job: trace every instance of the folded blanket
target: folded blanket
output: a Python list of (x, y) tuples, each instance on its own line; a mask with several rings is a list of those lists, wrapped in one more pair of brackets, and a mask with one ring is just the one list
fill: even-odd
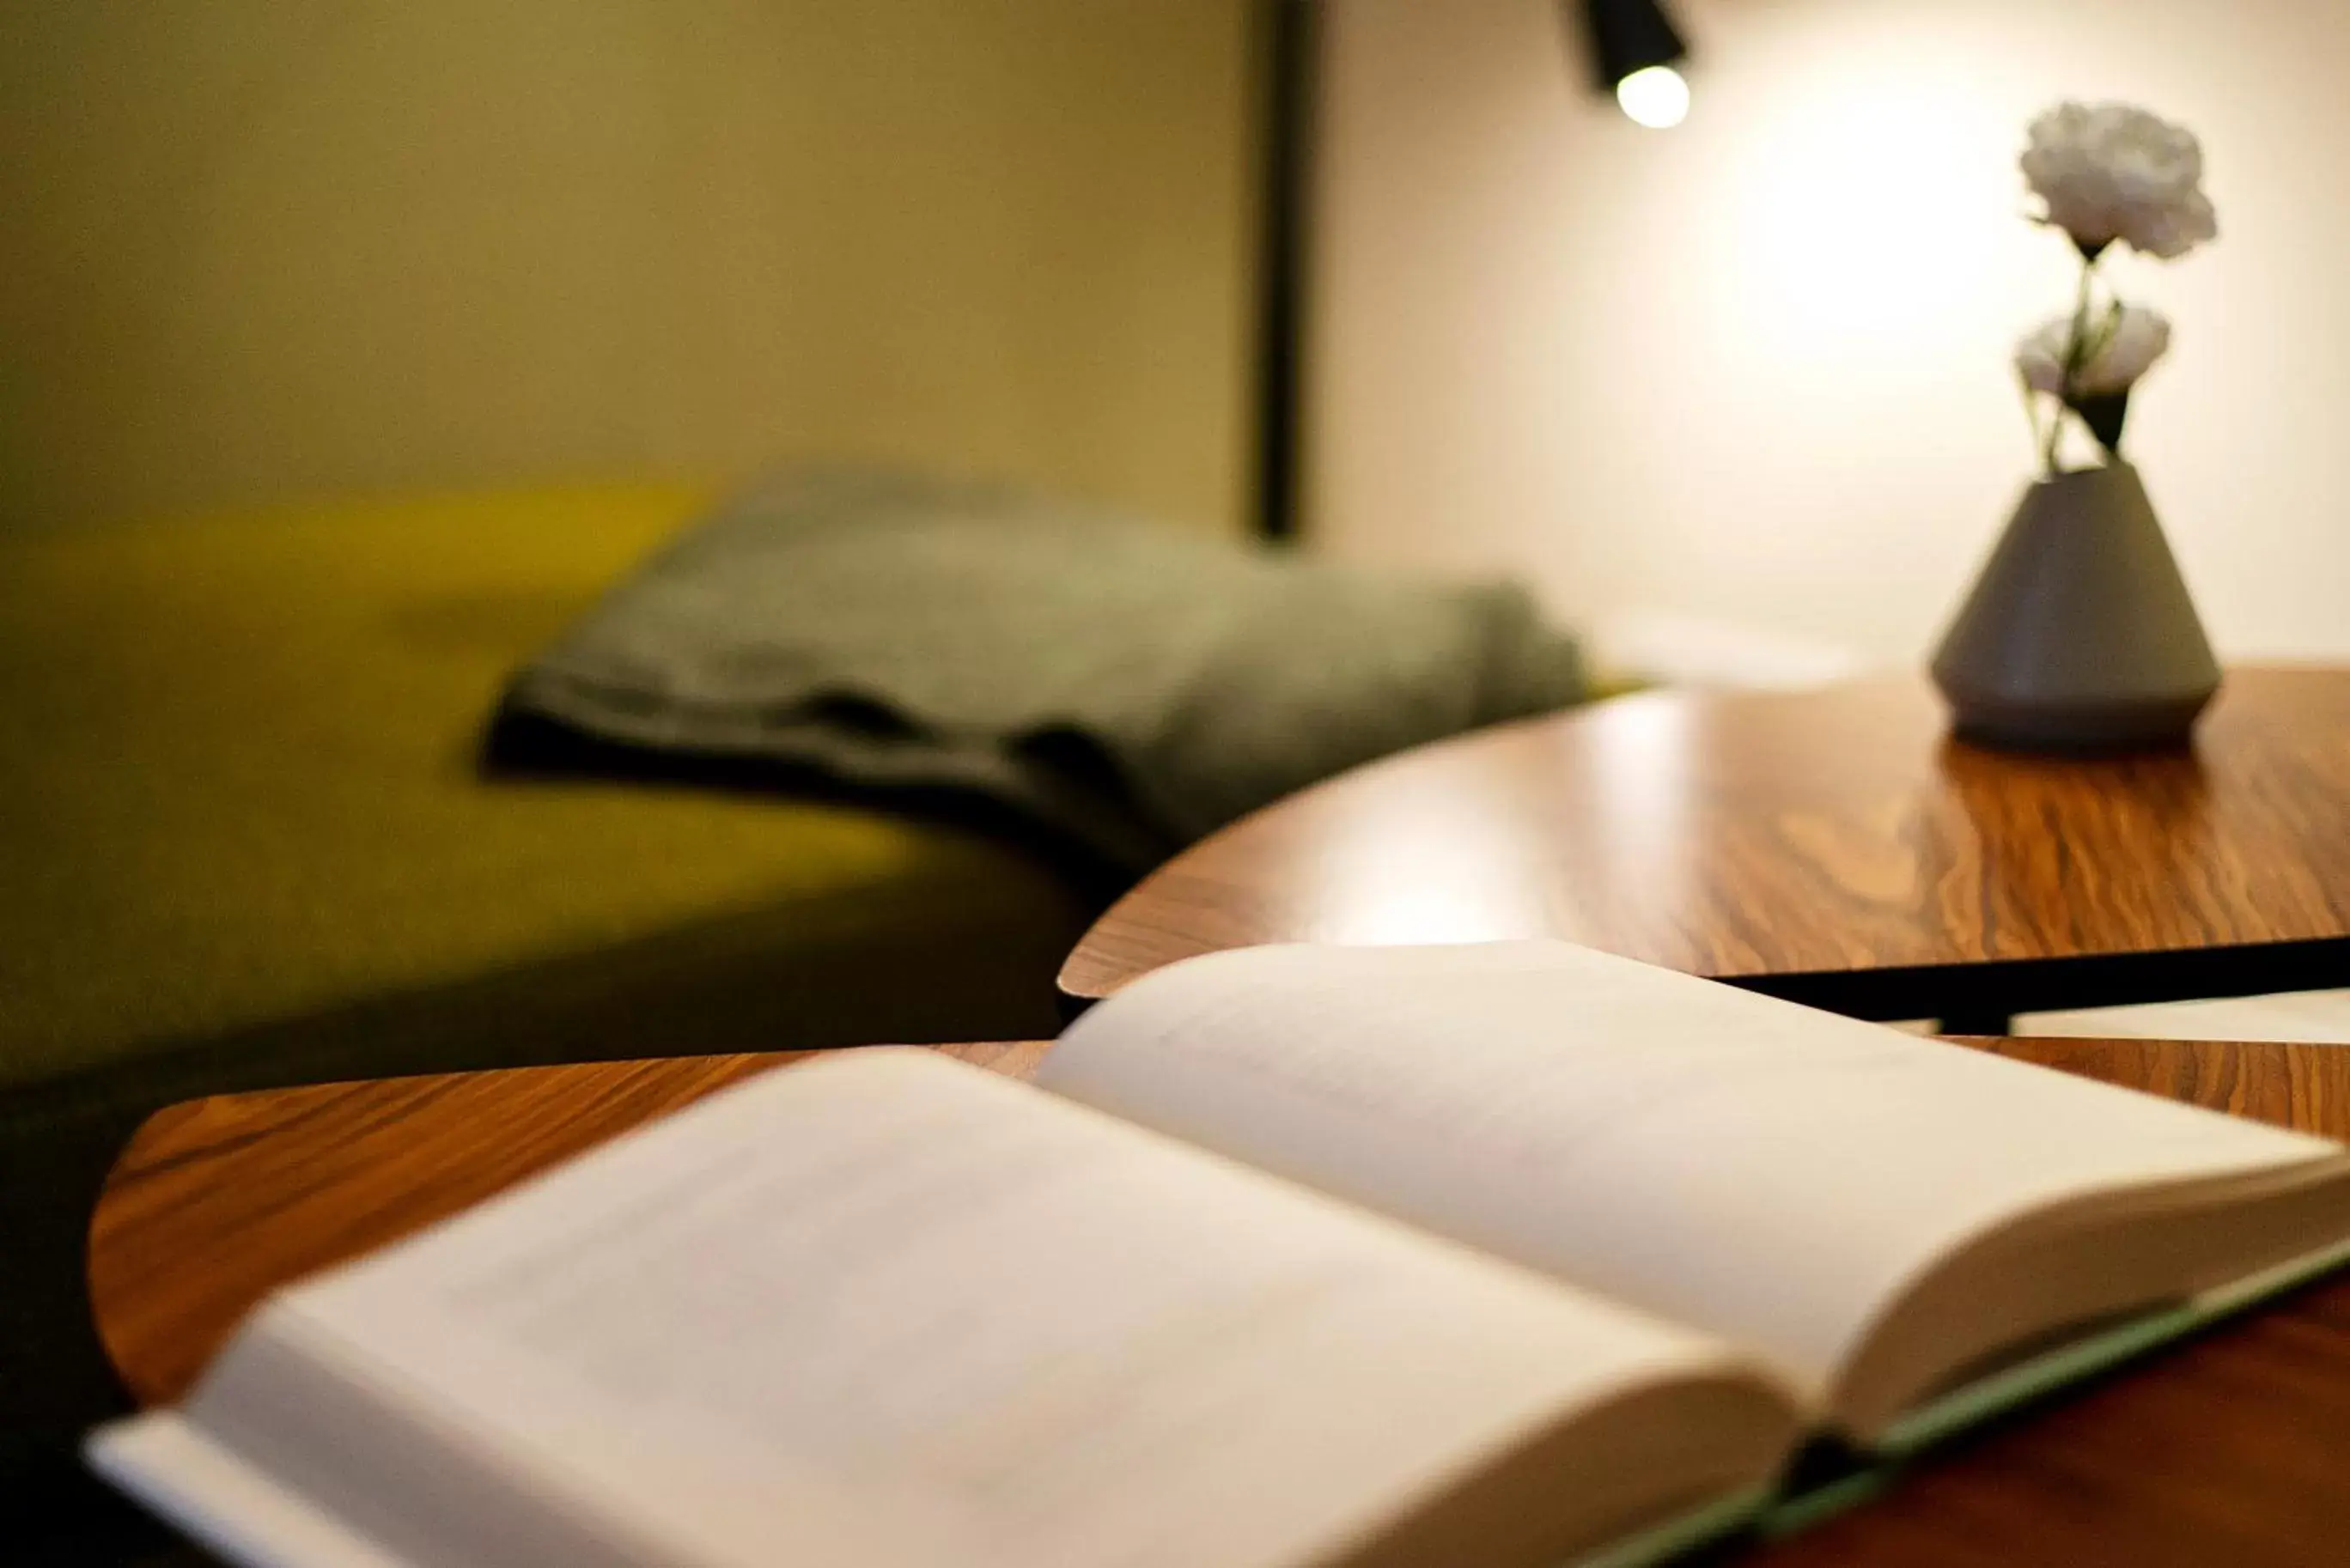
[(1586, 688), (1576, 645), (1545, 626), (1523, 590), (1387, 578), (1102, 515), (1010, 493), (890, 473), (826, 472), (791, 475), (746, 492), (660, 554), (513, 680), (498, 729), (549, 728), (620, 748), (577, 753), (774, 762), (856, 793), (949, 792), (978, 798), (1128, 876), (1231, 819), (1338, 770), (1440, 735), (1577, 701)]

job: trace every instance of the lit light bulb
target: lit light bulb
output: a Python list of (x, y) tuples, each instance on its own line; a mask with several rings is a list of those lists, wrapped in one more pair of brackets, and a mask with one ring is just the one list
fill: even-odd
[(1627, 117), (1641, 126), (1659, 130), (1681, 124), (1690, 108), (1690, 91), (1684, 78), (1669, 66), (1652, 66), (1634, 72), (1618, 81), (1616, 91), (1619, 105)]

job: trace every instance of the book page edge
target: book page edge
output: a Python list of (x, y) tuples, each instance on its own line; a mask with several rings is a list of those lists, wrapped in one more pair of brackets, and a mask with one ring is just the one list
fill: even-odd
[(2350, 1266), (2350, 1239), (2339, 1239), (2305, 1253), (2263, 1269), (2182, 1302), (2147, 1310), (2096, 1334), (2056, 1345), (2040, 1355), (1964, 1386), (1908, 1415), (1885, 1432), (1874, 1449), (1889, 1459), (1911, 1457), (1975, 1426), (2133, 1361), (2194, 1333), (2253, 1310), (2294, 1289)]
[(246, 1568), (424, 1568), (354, 1529), (305, 1494), (290, 1489), (173, 1411), (154, 1411), (112, 1422), (97, 1428), (84, 1443), (84, 1456), (93, 1470), (214, 1552)]

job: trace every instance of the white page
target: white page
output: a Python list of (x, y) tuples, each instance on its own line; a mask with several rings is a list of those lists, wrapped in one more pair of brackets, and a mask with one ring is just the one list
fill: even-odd
[(307, 1568), (429, 1568), (416, 1559), (395, 1553), (271, 1476), (217, 1446), (172, 1411), (153, 1411), (103, 1428), (90, 1445), (89, 1459), (99, 1473), (138, 1496), (227, 1563)]
[(1038, 1075), (1041, 1085), (1765, 1352), (1815, 1400), (1897, 1288), (1965, 1238), (2055, 1196), (2340, 1158), (2339, 1146), (1796, 1006), (1561, 942), (1409, 948), (1271, 947), (1210, 955), (1149, 975), (1080, 1017)]
[[(984, 1074), (917, 1051), (866, 1051), (765, 1076), (286, 1299), (271, 1311), (349, 1375), (405, 1391), (452, 1446), (499, 1460), (625, 1523), (664, 1563), (1076, 1566), (1282, 1563), (1318, 1555), (1539, 1422), (1667, 1373), (1726, 1364), (1723, 1348)], [(208, 1387), (186, 1412), (204, 1423)]]

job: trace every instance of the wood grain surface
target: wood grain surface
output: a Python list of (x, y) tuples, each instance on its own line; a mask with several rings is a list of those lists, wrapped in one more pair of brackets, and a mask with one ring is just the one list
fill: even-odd
[[(279, 1285), (414, 1231), (563, 1158), (748, 1075), (806, 1058), (806, 1053), (527, 1069), (321, 1086), (192, 1101), (151, 1118), (118, 1162), (91, 1227), (90, 1276), (100, 1333), (129, 1385), (144, 1403), (175, 1398), (245, 1311)], [(1999, 1426), (1919, 1466), (1882, 1499), (1794, 1538), (1735, 1553), (1740, 1568), (2280, 1568), (2350, 1561), (2350, 1277), (2318, 1284), (2040, 1411)], [(1965, 1043), (2056, 1068), (2329, 1137), (2350, 1137), (2350, 1047), (2130, 1040), (2012, 1039)], [(1001, 1072), (1029, 1075), (1049, 1047), (1034, 1043), (941, 1048)]]
[[(791, 1052), (510, 1069), (373, 1080), (209, 1097), (168, 1107), (143, 1123), (112, 1168), (89, 1227), (88, 1282), (99, 1334), (126, 1386), (142, 1405), (171, 1402), (183, 1391), (246, 1312), (276, 1286), (372, 1251), (476, 1203), (552, 1165), (748, 1076), (820, 1054)], [(941, 1052), (1017, 1077), (1030, 1076), (1046, 1048), (1041, 1042), (936, 1046)]]
[(1867, 1016), (1933, 1017), (2350, 983), (2350, 671), (2310, 669), (2233, 670), (2189, 751), (2091, 760), (2004, 755), (1949, 741), (1940, 703), (1920, 680), (1892, 679), (1797, 694), (1651, 692), (1438, 742), (1339, 776), (1246, 818), (1175, 857), (1106, 912), (1066, 961), (1060, 985), (1074, 999), (1099, 998), (1160, 965), (1211, 950), (1271, 942), (1413, 943), (1553, 936)]

